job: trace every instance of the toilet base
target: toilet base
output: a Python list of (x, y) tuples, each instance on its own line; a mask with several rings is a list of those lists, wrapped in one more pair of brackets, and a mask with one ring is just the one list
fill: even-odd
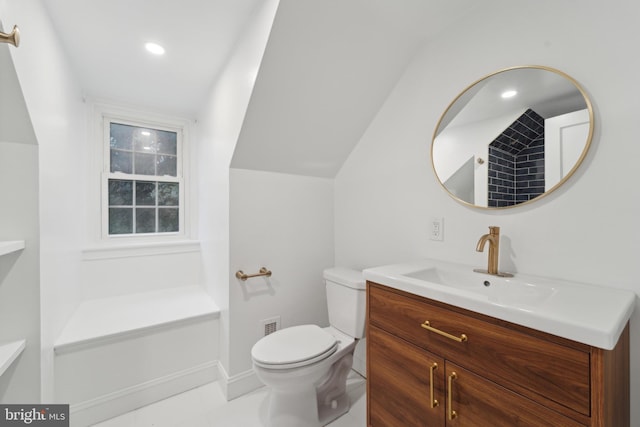
[(350, 404), (349, 398), (346, 392), (346, 387), (347, 377), (351, 369), (353, 362), (353, 351), (340, 359), (333, 365), (327, 380), (322, 383), (317, 389), (317, 400), (318, 418), (321, 426), (323, 426), (338, 418), (349, 410)]
[(267, 425), (270, 427), (320, 427), (318, 420), (315, 389), (300, 390), (300, 389), (289, 392), (284, 392), (271, 389), (269, 399), (268, 421)]
[(353, 350), (349, 353), (344, 355), (334, 363), (325, 377), (316, 383), (321, 385), (310, 384), (308, 387), (280, 388), (271, 387), (267, 424), (270, 427), (323, 427), (347, 412), (350, 407), (350, 401), (346, 391), (347, 377), (351, 369), (353, 358)]

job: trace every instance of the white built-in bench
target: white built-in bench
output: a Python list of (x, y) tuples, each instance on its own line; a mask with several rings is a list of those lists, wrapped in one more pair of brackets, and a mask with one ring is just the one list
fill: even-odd
[(57, 402), (71, 404), (72, 426), (88, 425), (120, 414), (217, 379), (218, 367), (219, 308), (202, 287), (192, 286), (84, 301), (78, 307), (55, 344), (55, 393)]

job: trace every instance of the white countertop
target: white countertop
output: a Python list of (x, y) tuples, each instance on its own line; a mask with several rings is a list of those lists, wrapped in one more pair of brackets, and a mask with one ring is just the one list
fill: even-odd
[(610, 351), (614, 348), (635, 307), (636, 294), (630, 290), (517, 274), (511, 279), (473, 272), (474, 267), (428, 259), (365, 269), (363, 275), (369, 281), (490, 316)]

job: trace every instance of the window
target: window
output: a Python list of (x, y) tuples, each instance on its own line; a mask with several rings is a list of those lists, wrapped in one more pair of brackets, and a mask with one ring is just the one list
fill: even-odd
[(105, 145), (105, 173), (103, 179), (103, 233), (110, 237), (121, 236), (175, 234), (184, 233), (184, 187), (182, 173), (182, 129), (133, 122), (105, 117), (104, 123)]

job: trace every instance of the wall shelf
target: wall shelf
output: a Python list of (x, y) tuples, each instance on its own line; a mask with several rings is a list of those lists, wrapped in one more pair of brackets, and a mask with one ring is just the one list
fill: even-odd
[(0, 256), (1, 256), (14, 252), (18, 251), (25, 248), (25, 242), (22, 240), (18, 241), (0, 241)]
[(26, 340), (22, 340), (18, 341), (4, 344), (0, 344), (0, 377), (6, 371), (22, 352), (25, 348), (26, 344)]

